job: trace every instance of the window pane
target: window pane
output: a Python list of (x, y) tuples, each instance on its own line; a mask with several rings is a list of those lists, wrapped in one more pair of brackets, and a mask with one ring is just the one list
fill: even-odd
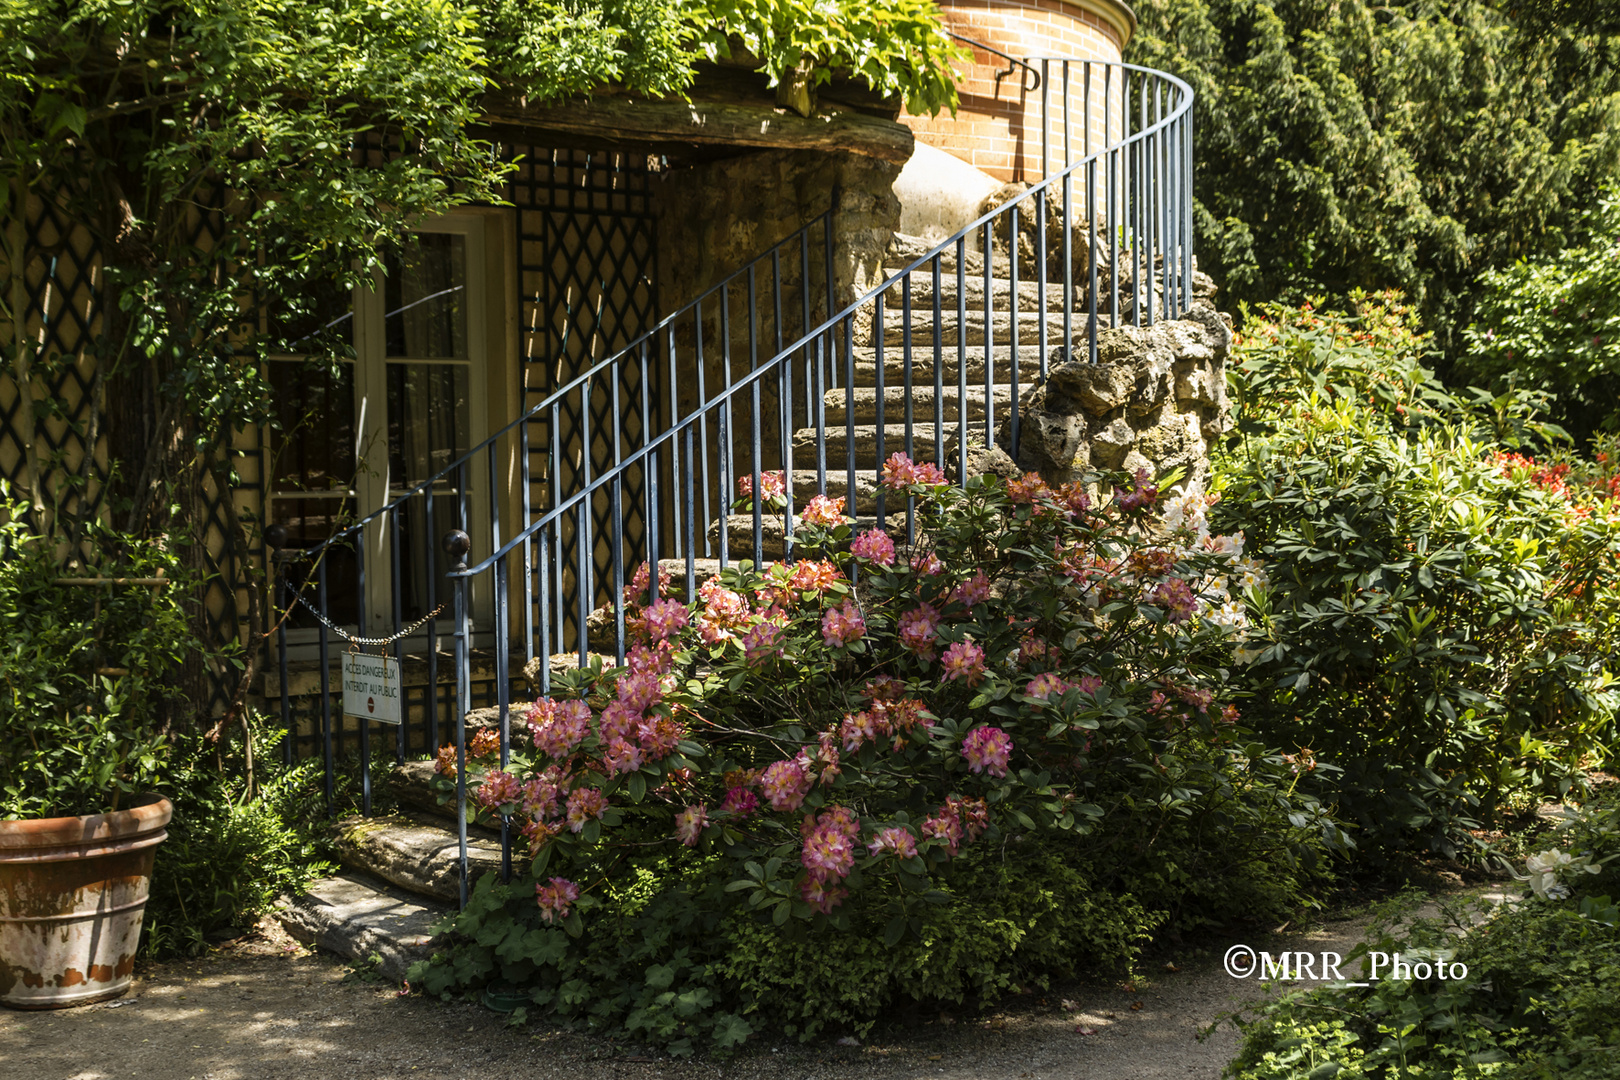
[[(271, 504), (271, 520), (288, 528), (288, 550), (303, 550), (321, 543), (342, 527), (353, 522), (355, 511), (353, 500), (345, 498), (274, 498)], [(340, 625), (355, 625), (358, 620), (358, 564), (352, 544), (335, 544), (326, 549), (325, 564), (328, 618)], [(284, 570), (288, 586), (299, 593), (310, 605), (318, 607), (318, 581), (316, 564), (301, 560), (287, 564)], [(287, 625), (294, 628), (312, 628), (319, 625), (306, 607), (295, 604)]]
[(273, 491), (317, 491), (348, 490), (356, 472), (354, 420), (355, 416), (354, 365), (343, 362), (335, 379), (325, 366), (301, 361), (270, 361), (269, 371), (279, 429), (271, 433)]
[(353, 294), (350, 289), (339, 287), (336, 282), (327, 282), (294, 296), (267, 303), (269, 346), (271, 352), (299, 355), (323, 352), (330, 348), (352, 347), (354, 342)]
[(400, 257), (388, 261), (384, 290), (386, 356), (393, 357), (467, 359), (465, 240), (461, 235), (422, 233), (408, 241)]
[(394, 364), (387, 365), (389, 460), (391, 482), (396, 490), (414, 485), (442, 471), (470, 448), (470, 373), (467, 366), (458, 364)]

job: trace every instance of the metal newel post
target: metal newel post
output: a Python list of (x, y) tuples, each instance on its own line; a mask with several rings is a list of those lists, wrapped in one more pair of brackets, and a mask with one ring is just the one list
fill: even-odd
[(454, 596), (454, 659), (456, 672), (455, 733), (457, 760), (457, 812), (460, 908), (465, 910), (468, 900), (467, 799), (466, 786), (466, 717), (470, 709), (468, 616), (468, 589), (466, 557), (470, 549), (470, 536), (457, 528), (446, 533), (442, 541), (443, 549), (453, 562), (447, 577), (451, 577)]

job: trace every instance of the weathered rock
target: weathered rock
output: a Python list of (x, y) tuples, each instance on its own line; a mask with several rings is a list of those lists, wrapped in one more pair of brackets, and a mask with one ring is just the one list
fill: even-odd
[[(1018, 202), (1017, 258), (1020, 275), (1028, 280), (1037, 277), (1044, 243), (1046, 275), (1049, 282), (1062, 282), (1064, 274), (1064, 237), (1066, 230), (1070, 238), (1069, 261), (1077, 293), (1083, 291), (1089, 279), (1092, 228), (1084, 211), (1083, 192), (1070, 188), (1070, 216), (1065, 219), (1062, 184), (1053, 184), (1040, 196), (1030, 195)], [(980, 214), (986, 214), (1015, 201), (1030, 188), (1015, 180), (991, 192), (981, 203)], [(1010, 257), (1013, 246), (1009, 238), (1012, 226), (1011, 213), (1004, 213), (992, 221), (992, 249), (999, 256)], [(1100, 266), (1105, 266), (1110, 258), (1106, 238), (1107, 229), (1099, 214), (1096, 231)]]
[[(458, 902), (460, 873), (457, 836), (439, 818), (421, 813), (410, 812), (380, 817), (350, 817), (335, 825), (335, 848), (340, 862), (347, 867), (372, 874), (410, 892), (450, 902)], [(500, 843), (479, 830), (477, 835), (469, 835), (468, 846), (470, 881), (487, 871), (498, 871), (501, 864)]]
[(1091, 462), (1094, 466), (1106, 469), (1116, 469), (1122, 466), (1125, 456), (1135, 444), (1136, 433), (1122, 415), (1095, 433), (1091, 441)]
[[(1200, 302), (1183, 319), (1163, 321), (1148, 327), (1123, 326), (1098, 332), (1098, 364), (1072, 359), (1051, 365), (1046, 384), (1021, 403), (1018, 464), (1037, 470), (1051, 484), (1065, 483), (1097, 469), (1147, 470), (1156, 474), (1182, 467), (1191, 481), (1201, 483), (1207, 477), (1209, 443), (1226, 429), (1225, 360), (1232, 340), (1229, 326), (1214, 309)], [(1011, 424), (1003, 422), (998, 429), (998, 441), (1010, 449)], [(1078, 339), (1072, 355), (1085, 355)]]
[(1029, 396), (1028, 404), (1020, 409), (1020, 428), (1017, 461), (1019, 468), (1067, 481), (1086, 471), (1089, 465), (1089, 451), (1086, 418), (1084, 414), (1046, 406), (1050, 391), (1044, 385)]
[(413, 962), (430, 957), (435, 927), (454, 906), (442, 905), (371, 880), (362, 875), (348, 872), (315, 882), (304, 894), (296, 897), (284, 896), (277, 901), (274, 915), (295, 939), (361, 961), (377, 956), (379, 973), (392, 981), (402, 980)]
[[(985, 475), (994, 475), (1005, 481), (1016, 479), (1023, 473), (1007, 452), (999, 445), (985, 445), (982, 435), (970, 430), (967, 439), (966, 464), (966, 474), (969, 478)], [(946, 444), (946, 458), (943, 468), (947, 478), (955, 482), (960, 481), (960, 433), (954, 433)]]

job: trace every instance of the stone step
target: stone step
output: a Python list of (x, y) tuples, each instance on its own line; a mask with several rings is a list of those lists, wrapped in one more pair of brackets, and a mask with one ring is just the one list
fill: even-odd
[[(443, 818), (415, 810), (373, 818), (350, 817), (334, 825), (336, 851), (340, 862), (347, 868), (371, 874), (409, 892), (454, 904), (460, 900), (458, 842), (453, 823), (448, 826)], [(470, 882), (489, 871), (500, 871), (501, 851), (498, 837), (489, 831), (470, 824), (468, 846)]]
[[(753, 514), (730, 514), (726, 519), (729, 556), (732, 561), (753, 559), (754, 531)], [(761, 517), (762, 565), (769, 566), (772, 561), (784, 556), (785, 523), (783, 514), (774, 514)], [(875, 515), (856, 517), (853, 527), (857, 533), (877, 527), (878, 521)], [(715, 521), (707, 533), (711, 544), (718, 546), (721, 522)], [(801, 526), (795, 521), (796, 530)]]
[[(935, 300), (934, 275), (931, 267), (925, 266), (892, 285), (884, 292), (885, 316), (899, 320), (901, 307), (906, 301), (905, 283), (909, 280), (910, 301), (914, 316), (924, 311), (932, 313)], [(965, 299), (966, 314), (984, 313), (984, 282), (982, 274), (967, 273), (964, 289), (959, 290), (959, 280), (956, 271), (941, 269), (938, 297), (942, 316), (958, 312), (959, 296)], [(1042, 293), (1037, 278), (1019, 281), (1018, 294), (1020, 311), (1031, 312), (1042, 306)], [(991, 309), (1001, 311), (1010, 310), (1013, 292), (1009, 278), (991, 278)], [(1046, 310), (1062, 311), (1066, 292), (1062, 282), (1048, 280), (1044, 295)]]
[[(941, 350), (943, 384), (953, 385), (958, 381), (959, 367), (970, 385), (977, 383), (982, 388), (985, 372), (985, 347), (981, 344), (967, 349), (964, 365), (959, 350), (953, 346)], [(910, 354), (912, 386), (932, 385), (934, 377), (934, 347), (930, 343), (914, 343)], [(877, 351), (872, 345), (854, 348), (854, 384), (858, 387), (872, 387), (876, 385)], [(1038, 344), (1021, 344), (1018, 350), (1020, 384), (1033, 386), (1040, 377), (1041, 350)], [(888, 386), (904, 385), (907, 354), (899, 347), (886, 347), (883, 351), (884, 382)], [(1011, 377), (1012, 350), (1010, 345), (998, 344), (990, 348), (992, 374), (996, 383), (1008, 383)], [(1062, 361), (1064, 353), (1059, 345), (1048, 342), (1048, 367)], [(841, 394), (842, 387), (829, 393)]]
[(378, 972), (391, 981), (402, 981), (412, 963), (430, 958), (437, 925), (457, 908), (455, 902), (444, 904), (411, 893), (364, 873), (345, 871), (314, 883), (302, 895), (280, 897), (273, 914), (292, 937), (305, 944), (323, 948), (354, 960), (366, 961), (374, 956), (379, 959)]
[[(881, 460), (878, 451), (878, 428), (874, 425), (855, 425), (853, 431), (856, 469), (876, 469), (882, 460), (906, 448), (902, 429), (890, 427), (886, 430)], [(850, 430), (841, 426), (827, 431), (825, 439), (828, 469), (846, 469)], [(934, 424), (930, 423), (916, 423), (913, 427), (913, 461), (923, 462), (935, 460), (934, 447)], [(794, 433), (795, 454), (813, 451), (815, 443), (815, 432), (810, 429), (802, 429)], [(948, 423), (943, 434), (945, 446), (949, 447), (957, 425)]]
[[(944, 311), (937, 323), (931, 308), (913, 310), (910, 328), (910, 342), (913, 350), (924, 349), (931, 354), (936, 341), (943, 346), (954, 346), (962, 340), (969, 346), (983, 346), (986, 340), (986, 323), (983, 311), (969, 311), (966, 321), (959, 320), (954, 310)], [(1045, 322), (1048, 348), (1062, 343), (1065, 325), (1062, 311), (1034, 312), (1021, 309), (1016, 320), (1020, 345), (1040, 345), (1040, 327)], [(1011, 311), (992, 311), (988, 326), (993, 342), (998, 345), (1010, 345), (1014, 322)], [(891, 309), (886, 312), (883, 340), (888, 347), (903, 347), (907, 340), (903, 319), (898, 311)], [(1077, 333), (1084, 329), (1084, 318), (1070, 318), (1069, 327)], [(865, 332), (869, 340), (857, 340), (856, 344), (869, 345), (875, 342), (875, 330)]]
[[(915, 378), (909, 396), (903, 383), (886, 383), (882, 397), (884, 408), (883, 423), (892, 431), (898, 427), (902, 434), (908, 396), (911, 404), (914, 422), (934, 418), (936, 395), (932, 381), (917, 385)], [(967, 419), (982, 420), (985, 414), (985, 387), (968, 383), (965, 400), (954, 383), (943, 386), (938, 399), (942, 404), (945, 421), (953, 422), (961, 418), (961, 404), (965, 401)], [(853, 417), (857, 424), (877, 424), (878, 393), (875, 387), (857, 387), (853, 389), (854, 405)], [(827, 425), (843, 425), (846, 421), (847, 394), (842, 389), (826, 394), (824, 412)], [(1004, 384), (992, 387), (996, 417), (1004, 416), (1011, 403), (1011, 386)]]
[[(845, 514), (849, 513), (847, 470), (841, 462), (836, 470), (830, 463), (825, 473), (825, 483), (820, 482), (816, 469), (795, 469), (791, 475), (796, 506), (802, 506), (816, 494), (824, 494), (831, 498), (846, 497)], [(857, 471), (856, 477), (854, 514), (874, 515), (876, 510), (876, 497), (878, 486), (877, 472), (871, 470)], [(809, 437), (812, 447), (814, 443), (813, 429)]]
[[(885, 269), (892, 273), (903, 270), (918, 259), (925, 256), (936, 247), (936, 243), (919, 237), (895, 233), (885, 254)], [(962, 261), (968, 273), (983, 276), (983, 258), (978, 252), (966, 251)], [(940, 259), (942, 273), (948, 272), (954, 275), (958, 261), (954, 243), (942, 253)], [(1008, 279), (1011, 263), (1003, 254), (992, 258), (992, 273), (994, 278)]]
[[(456, 809), (454, 801), (442, 806), (438, 804), (438, 793), (432, 787), (435, 765), (432, 760), (407, 762), (394, 766), (390, 773), (391, 789), (396, 798), (403, 804), (418, 812), (454, 823), (456, 819)], [(515, 730), (519, 722), (518, 715), (515, 709), (512, 717)]]

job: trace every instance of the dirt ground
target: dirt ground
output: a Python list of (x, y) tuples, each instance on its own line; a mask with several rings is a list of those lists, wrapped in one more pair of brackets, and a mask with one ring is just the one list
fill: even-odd
[[(868, 1080), (1215, 1080), (1238, 1044), (1230, 1024), (1202, 1043), (1195, 1034), (1221, 1014), (1264, 995), (1254, 981), (1227, 975), (1216, 947), (1155, 964), (1152, 976), (1130, 984), (1071, 986), (1018, 1000), (986, 1018), (938, 1016), (913, 1029), (876, 1029), (863, 1045), (841, 1045), (832, 1037), (809, 1043), (761, 1043), (727, 1063), (681, 1061), (586, 1036), (504, 1025), (504, 1018), (475, 1005), (401, 997), (397, 987), (363, 979), (336, 957), (305, 950), (268, 922), (259, 932), (193, 961), (153, 964), (140, 973), (133, 991), (120, 1001), (55, 1012), (0, 1011), (0, 1075), (21, 1080), (268, 1080), (339, 1077), (345, 1080), (635, 1080), (717, 1078), (736, 1080), (822, 1080), (835, 1077)], [(1364, 927), (1363, 920), (1344, 920), (1314, 931), (1242, 939), (1257, 949), (1349, 952)]]

